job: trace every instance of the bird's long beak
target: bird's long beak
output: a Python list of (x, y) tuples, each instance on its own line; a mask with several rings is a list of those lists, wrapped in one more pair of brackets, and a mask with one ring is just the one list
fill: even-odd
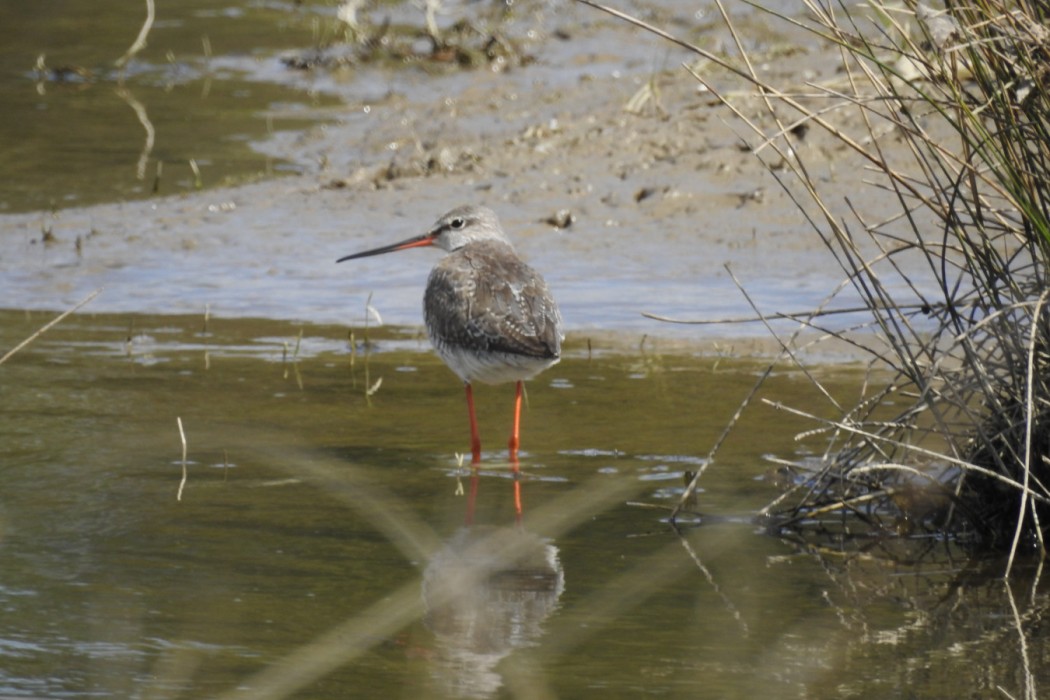
[(396, 243), (391, 244), (370, 250), (345, 256), (337, 260), (336, 263), (359, 258), (368, 257), (411, 248), (429, 246), (434, 245), (436, 236), (432, 231), (428, 233), (418, 236)]

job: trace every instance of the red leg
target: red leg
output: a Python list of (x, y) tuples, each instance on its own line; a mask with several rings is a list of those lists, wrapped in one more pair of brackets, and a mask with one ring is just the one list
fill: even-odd
[(479, 480), (479, 476), (478, 469), (473, 467), (470, 482), (470, 488), (467, 501), (467, 507), (465, 517), (465, 526), (469, 527), (473, 525), (476, 501), (478, 492)]
[(514, 500), (516, 519), (516, 523), (520, 525), (522, 520), (523, 509), (521, 493), (520, 470), (517, 454), (513, 453), (511, 457), (511, 465), (514, 477), (513, 489), (514, 491)]
[(523, 382), (519, 380), (516, 384), (515, 402), (512, 433), (508, 444), (509, 448), (509, 457), (514, 477), (514, 503), (517, 524), (521, 523), (523, 509), (521, 496), (520, 467), (518, 457), (520, 442), (520, 423), (521, 405), (523, 390)]
[(471, 383), (465, 383), (465, 389), (469, 415), (471, 435), (471, 444), (472, 464), (476, 464), (480, 462), (481, 458), (481, 446), (473, 399), (472, 388)]
[(523, 389), (523, 383), (520, 379), (516, 384), (516, 389), (515, 402), (512, 433), (508, 444), (510, 453), (510, 457), (512, 461), (516, 461), (520, 442), (520, 423), (521, 405)]

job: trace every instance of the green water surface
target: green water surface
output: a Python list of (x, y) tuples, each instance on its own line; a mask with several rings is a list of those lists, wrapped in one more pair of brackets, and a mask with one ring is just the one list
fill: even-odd
[[(763, 365), (662, 349), (652, 341), (625, 349), (571, 337), (566, 358), (530, 384), (520, 464), (523, 515), (515, 518), (512, 474), (504, 446), (511, 410), (511, 387), (477, 388), (484, 455), (476, 480), (455, 459), (469, 444), (462, 389), (413, 329), (355, 329), (352, 347), (345, 328), (195, 317), (95, 316), (71, 317), (0, 367), (0, 696), (87, 697), (666, 697), (990, 697), (999, 686), (1016, 696), (1047, 681), (1045, 636), (1037, 633), (1048, 599), (1038, 577), (1026, 576), (1007, 584), (969, 572), (965, 561), (895, 562), (878, 552), (801, 547), (766, 533), (752, 518), (777, 493), (764, 454), (795, 457), (821, 445), (793, 438), (806, 424), (762, 404), (747, 412), (703, 478), (702, 523), (677, 535), (666, 525), (666, 508), (681, 492), (683, 470), (696, 470)], [(820, 413), (826, 408), (804, 378), (785, 367), (772, 378), (764, 394)], [(51, 316), (4, 311), (0, 316), (0, 348), (10, 348)], [(845, 368), (824, 373), (827, 387), (843, 400), (859, 391), (860, 374)], [(179, 419), (187, 441), (187, 480), (178, 501), (182, 460)], [(464, 526), (474, 487), (472, 527)]]
[(147, 17), (145, 1), (0, 3), (0, 101), (5, 106), (0, 121), (0, 169), (5, 175), (0, 191), (0, 212), (46, 210), (162, 194), (172, 194), (299, 170), (300, 165), (270, 159), (249, 145), (281, 130), (300, 129), (316, 120), (312, 108), (335, 105), (337, 100), (311, 91), (305, 84), (298, 88), (250, 80), (247, 71), (252, 61), (266, 62), (275, 78), (282, 75), (277, 56), (282, 49), (311, 47), (330, 33), (335, 19), (316, 13), (312, 4), (274, 3), (155, 2), (155, 17), (144, 48), (122, 69), (115, 64), (132, 44)]

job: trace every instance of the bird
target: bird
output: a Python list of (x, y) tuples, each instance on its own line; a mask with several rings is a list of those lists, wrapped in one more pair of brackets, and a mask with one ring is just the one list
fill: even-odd
[(433, 245), (448, 253), (430, 271), (423, 299), (424, 320), (429, 340), (442, 360), (464, 384), (470, 424), (472, 465), (481, 462), (481, 447), (472, 389), (473, 382), (496, 384), (516, 382), (512, 432), (508, 444), (511, 461), (516, 464), (520, 442), (520, 417), (524, 382), (560, 361), (564, 336), (561, 312), (542, 275), (520, 259), (493, 210), (483, 206), (458, 206), (440, 217), (423, 235), (339, 258), (338, 262)]

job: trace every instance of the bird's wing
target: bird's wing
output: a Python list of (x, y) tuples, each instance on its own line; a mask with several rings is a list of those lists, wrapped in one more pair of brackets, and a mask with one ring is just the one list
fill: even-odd
[(483, 245), (479, 243), (451, 254), (442, 260), (431, 273), (425, 297), (425, 315), (433, 333), (447, 343), (468, 345), (491, 352), (501, 352), (539, 358), (559, 358), (562, 338), (560, 313), (542, 276), (512, 254), (508, 255), (496, 245)]

